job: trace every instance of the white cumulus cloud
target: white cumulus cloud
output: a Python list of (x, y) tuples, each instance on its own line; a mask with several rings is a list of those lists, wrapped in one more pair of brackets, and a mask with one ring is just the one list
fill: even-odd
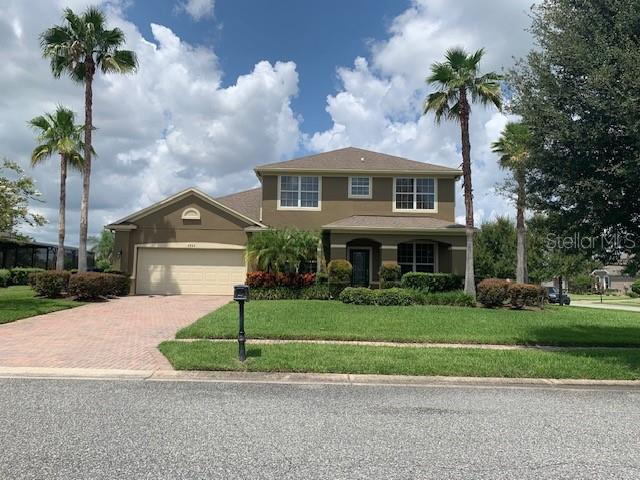
[(212, 17), (214, 13), (215, 1), (213, 0), (187, 0), (178, 2), (176, 6), (177, 10), (187, 12), (194, 20), (198, 21), (204, 18)]
[[(300, 137), (298, 119), (291, 107), (291, 101), (298, 91), (298, 74), (294, 62), (260, 62), (229, 86), (221, 87), (221, 73), (215, 53), (210, 49), (191, 45), (183, 41), (169, 27), (151, 24), (152, 38), (144, 38), (136, 26), (127, 21), (122, 11), (111, 6), (107, 8), (110, 25), (122, 27), (127, 37), (127, 47), (137, 51), (140, 67), (136, 75), (98, 75), (94, 85), (94, 146), (98, 155), (93, 164), (91, 191), (90, 233), (97, 233), (103, 225), (189, 186), (196, 186), (216, 196), (256, 185), (258, 181), (251, 169), (257, 164), (277, 161), (291, 156), (298, 149)], [(9, 93), (0, 97), (0, 155), (14, 159), (26, 166), (35, 141), (26, 123), (30, 118), (53, 109), (59, 102), (78, 112), (78, 123), (83, 121), (83, 89), (66, 78), (55, 79), (50, 75), (48, 62), (41, 58), (37, 37), (44, 29), (60, 21), (60, 6), (41, 1), (38, 15), (32, 15), (33, 8), (20, 0), (13, 0), (0, 5), (0, 61), (3, 65), (0, 90)], [(36, 179), (46, 202), (36, 206), (51, 221), (45, 228), (26, 232), (41, 240), (54, 241), (56, 231), (58, 179), (57, 160), (29, 171)], [(70, 175), (68, 198), (68, 243), (77, 244), (80, 181), (78, 173)], [(85, 5), (78, 1), (74, 8), (80, 11)]]
[[(444, 0), (413, 0), (411, 7), (390, 22), (388, 39), (372, 43), (369, 59), (357, 57), (351, 67), (339, 67), (336, 72), (340, 86), (339, 92), (328, 96), (326, 110), (332, 120), (332, 126), (327, 130), (307, 135), (305, 144), (311, 151), (321, 151), (352, 145), (404, 156), (416, 160), (456, 167), (461, 163), (459, 126), (449, 121), (436, 126), (432, 115), (421, 116), (422, 106), (429, 89), (424, 80), (429, 73), (431, 64), (442, 61), (446, 50), (454, 46), (462, 46), (471, 52), (483, 47), (487, 50), (482, 65), (482, 69), (501, 72), (513, 64), (513, 57), (523, 56), (531, 47), (531, 38), (524, 28), (530, 23), (527, 14), (531, 2), (527, 0), (496, 0), (489, 5), (473, 0), (448, 1)], [(502, 214), (512, 214), (512, 206), (495, 192), (495, 184), (504, 177), (489, 146), (497, 138), (507, 120), (506, 116), (493, 110), (474, 105), (470, 124), (476, 217), (478, 221)], [(464, 210), (460, 191), (457, 203), (458, 219), (463, 218)]]

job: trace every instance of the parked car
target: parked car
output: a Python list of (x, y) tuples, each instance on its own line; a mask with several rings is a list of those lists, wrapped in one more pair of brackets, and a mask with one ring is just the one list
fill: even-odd
[[(547, 287), (547, 298), (549, 303), (554, 304), (560, 304), (560, 293), (558, 288), (554, 287)], [(570, 305), (571, 300), (569, 295), (563, 291), (562, 296), (562, 305)]]

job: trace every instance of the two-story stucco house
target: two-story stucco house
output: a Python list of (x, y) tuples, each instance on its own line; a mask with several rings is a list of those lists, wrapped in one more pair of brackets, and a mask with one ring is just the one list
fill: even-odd
[(244, 281), (247, 268), (244, 253), (248, 237), (264, 229), (293, 227), (321, 232), (325, 259), (348, 259), (353, 265), (353, 281), (357, 284), (377, 284), (379, 267), (383, 261), (398, 261), (403, 271), (464, 273), (465, 253), (465, 228), (455, 223), (455, 185), (462, 172), (458, 170), (356, 148), (338, 150), (255, 167), (261, 187), (214, 199), (197, 189), (188, 189), (109, 225), (115, 233), (116, 254), (120, 270), (131, 273), (133, 293), (142, 294), (170, 294), (185, 293), (230, 294), (233, 285)]

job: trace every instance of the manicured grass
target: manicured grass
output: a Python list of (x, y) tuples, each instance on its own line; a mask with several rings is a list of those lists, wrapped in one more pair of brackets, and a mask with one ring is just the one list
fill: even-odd
[(625, 349), (613, 350), (546, 351), (534, 350), (488, 350), (468, 348), (460, 349), (383, 347), (340, 345), (296, 344), (247, 345), (248, 360), (243, 364), (237, 360), (237, 345), (233, 342), (212, 342), (204, 341), (186, 342), (166, 341), (158, 347), (175, 368), (181, 370), (222, 370), (245, 371), (385, 374), (529, 378), (634, 379), (640, 379), (640, 350)]
[[(625, 305), (640, 306), (640, 298), (632, 298), (626, 295), (602, 295), (602, 303), (606, 304)], [(600, 295), (584, 294), (571, 294), (570, 296), (572, 301), (584, 301), (592, 303), (600, 303)]]
[[(493, 310), (478, 308), (431, 306), (390, 307), (349, 305), (334, 301), (251, 301), (246, 304), (246, 330), (248, 338), (265, 339), (311, 339), (462, 343), (525, 344), (572, 346), (640, 346), (640, 313), (571, 307), (548, 307), (541, 311)], [(231, 303), (207, 315), (177, 333), (176, 338), (233, 338), (237, 337), (238, 308), (235, 303)]]
[(27, 286), (14, 286), (12, 287), (0, 289), (0, 324), (8, 323), (20, 319), (78, 306), (83, 303), (65, 299), (49, 299), (37, 297), (32, 289)]

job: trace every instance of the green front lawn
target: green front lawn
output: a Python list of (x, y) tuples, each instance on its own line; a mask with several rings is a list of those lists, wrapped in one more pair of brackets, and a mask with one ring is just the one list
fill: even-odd
[(237, 344), (233, 342), (214, 342), (204, 341), (186, 342), (168, 341), (161, 344), (159, 349), (168, 359), (174, 368), (181, 370), (204, 370), (342, 373), (418, 375), (472, 376), (479, 377), (615, 379), (631, 380), (640, 378), (640, 350), (588, 350), (572, 351), (502, 350), (390, 347), (339, 345), (295, 344), (247, 345), (248, 360), (243, 364), (237, 360)]
[[(334, 301), (251, 301), (246, 304), (246, 330), (248, 338), (265, 339), (314, 339), (419, 342), (513, 344), (537, 344), (569, 346), (640, 346), (640, 313), (620, 311), (554, 306), (541, 311), (492, 310), (479, 308), (432, 306), (389, 307), (349, 305)], [(238, 309), (236, 303), (230, 303), (178, 332), (176, 338), (233, 338), (237, 337)]]
[(66, 299), (49, 299), (37, 297), (31, 288), (27, 286), (14, 286), (0, 289), (0, 324), (8, 323), (20, 319), (74, 307), (82, 305), (82, 303)]

